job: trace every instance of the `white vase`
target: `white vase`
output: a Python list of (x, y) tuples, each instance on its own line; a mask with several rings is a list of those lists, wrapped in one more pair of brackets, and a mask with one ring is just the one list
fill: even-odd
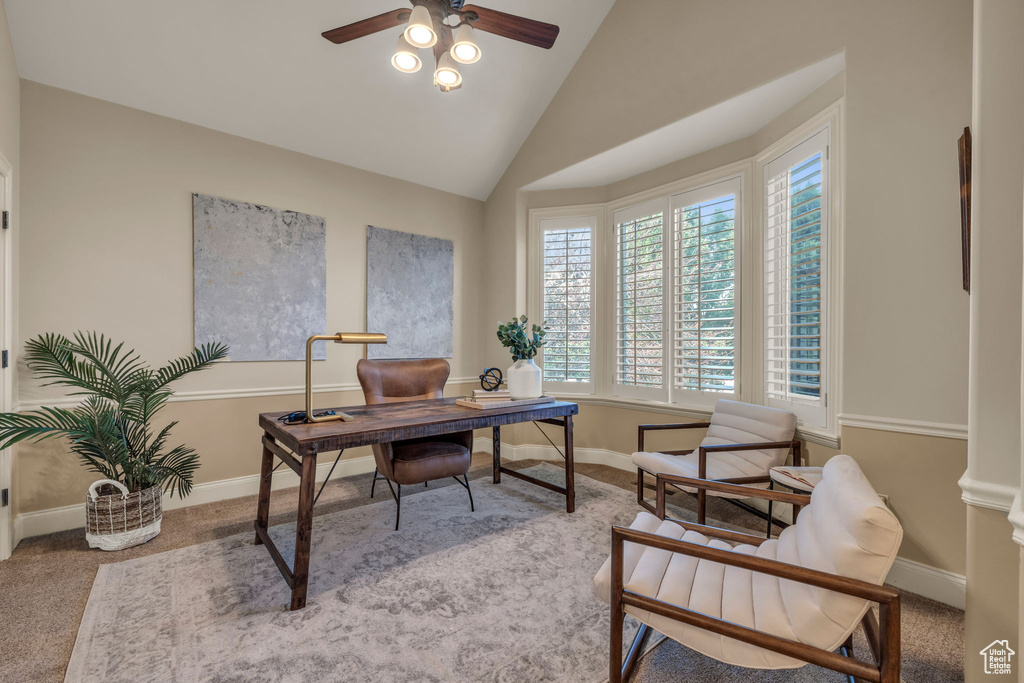
[(542, 369), (531, 359), (519, 359), (507, 370), (507, 385), (512, 399), (517, 400), (535, 398), (542, 396)]

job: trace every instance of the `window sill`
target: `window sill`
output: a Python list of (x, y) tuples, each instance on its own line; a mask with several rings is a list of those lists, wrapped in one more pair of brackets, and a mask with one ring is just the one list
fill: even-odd
[[(657, 401), (588, 394), (576, 394), (556, 391), (551, 393), (555, 398), (583, 405), (591, 405), (603, 407), (618, 408), (690, 418), (697, 420), (705, 420), (711, 417), (713, 408), (706, 406), (679, 404)], [(840, 449), (840, 435), (823, 429), (798, 425), (797, 438), (834, 449)]]

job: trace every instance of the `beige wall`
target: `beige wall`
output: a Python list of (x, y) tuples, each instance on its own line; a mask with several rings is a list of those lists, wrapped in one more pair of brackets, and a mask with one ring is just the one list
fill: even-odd
[[(970, 120), (971, 8), (969, 0), (892, 2), (873, 0), (863, 2), (786, 0), (769, 3), (634, 0), (617, 2), (486, 203), (487, 249), (509, 257), (495, 264), (495, 277), (515, 284), (488, 292), (488, 310), (525, 310), (525, 242), (527, 201), (518, 188), (829, 56), (845, 50), (846, 237), (844, 267), (844, 365), (842, 413), (956, 424), (966, 423), (967, 295), (960, 290), (955, 137)], [(728, 26), (727, 42), (718, 31), (694, 31), (679, 39), (680, 26)], [(493, 342), (486, 356), (492, 364), (505, 359)]]
[[(21, 82), (23, 170), (20, 324), (22, 341), (41, 332), (95, 329), (127, 342), (155, 364), (186, 353), (192, 348), (192, 192), (202, 192), (326, 217), (328, 331), (363, 330), (365, 323), (365, 244), (367, 224), (454, 240), (455, 274), (453, 379), (478, 375), (483, 362), (480, 352), (483, 272), (482, 202), (476, 201), (31, 82)], [(258, 411), (301, 408), (302, 396), (172, 403), (164, 419), (182, 418), (174, 438), (200, 448), (203, 463), (197, 481), (205, 482), (258, 472), (258, 439), (253, 433)], [(81, 502), (89, 477), (69, 458), (27, 448), (20, 454), (17, 496), (21, 512)], [(302, 362), (227, 363), (180, 382), (178, 390), (186, 393), (276, 389), (303, 385)], [(316, 367), (317, 384), (356, 386), (355, 367), (361, 347), (330, 347), (327, 361)], [(22, 368), (21, 402), (34, 403), (53, 395), (30, 381)], [(317, 397), (318, 403), (342, 400), (326, 393)], [(361, 404), (359, 393), (349, 393), (343, 400)]]

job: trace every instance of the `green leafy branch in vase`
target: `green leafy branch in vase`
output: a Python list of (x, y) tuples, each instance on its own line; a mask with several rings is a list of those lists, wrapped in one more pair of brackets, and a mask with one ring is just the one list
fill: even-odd
[(23, 441), (35, 442), (64, 436), (86, 469), (123, 484), (133, 493), (158, 484), (165, 491), (183, 498), (192, 491), (194, 473), (199, 468), (199, 456), (193, 448), (182, 445), (167, 449), (167, 441), (176, 421), (155, 432), (151, 423), (173, 394), (168, 385), (186, 375), (207, 368), (228, 356), (228, 347), (218, 343), (206, 344), (154, 371), (135, 353), (97, 333), (75, 332), (73, 340), (58, 334), (45, 334), (26, 342), (27, 368), (47, 386), (69, 387), (71, 395), (85, 397), (80, 405), (72, 409), (46, 407), (22, 413), (0, 413), (0, 450)]
[(514, 318), (508, 323), (498, 325), (497, 336), (503, 346), (511, 350), (514, 362), (523, 359), (532, 359), (536, 356), (539, 349), (546, 344), (545, 338), (548, 328), (545, 321), (544, 326), (535, 324), (528, 328), (528, 319), (525, 314), (518, 318)]

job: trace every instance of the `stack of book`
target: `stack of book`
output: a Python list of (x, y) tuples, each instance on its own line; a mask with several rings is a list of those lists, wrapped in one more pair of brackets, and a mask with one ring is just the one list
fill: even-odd
[(473, 394), (456, 400), (456, 405), (482, 410), (511, 406), (553, 402), (554, 398), (548, 397), (520, 400), (512, 400), (509, 390), (486, 391), (482, 390), (475, 390)]
[(496, 401), (507, 401), (511, 400), (511, 395), (509, 391), (504, 389), (489, 391), (481, 389), (478, 389), (473, 391), (471, 398), (475, 401), (481, 402)]

